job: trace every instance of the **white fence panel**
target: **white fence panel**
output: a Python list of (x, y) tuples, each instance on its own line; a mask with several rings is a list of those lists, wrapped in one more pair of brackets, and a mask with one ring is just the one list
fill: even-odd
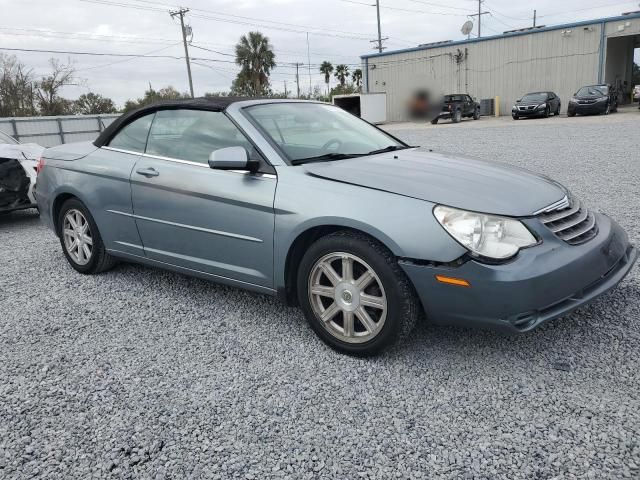
[(65, 143), (94, 140), (103, 130), (120, 115), (114, 114), (98, 115), (59, 116), (41, 117), (22, 117), (0, 118), (0, 131), (12, 136), (22, 143), (37, 143), (48, 148)]

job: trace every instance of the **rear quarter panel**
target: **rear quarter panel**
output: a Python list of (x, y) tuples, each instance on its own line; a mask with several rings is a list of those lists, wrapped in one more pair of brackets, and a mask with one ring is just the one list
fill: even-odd
[(47, 212), (43, 220), (52, 228), (55, 221), (54, 214), (55, 201), (62, 195), (72, 195), (80, 199), (89, 210), (94, 218), (107, 249), (140, 255), (142, 251), (142, 245), (133, 218), (108, 212), (112, 210), (132, 214), (130, 175), (139, 157), (138, 155), (118, 152), (104, 149), (98, 149), (82, 158), (75, 160), (47, 160), (45, 168), (38, 178), (37, 194), (40, 207)]

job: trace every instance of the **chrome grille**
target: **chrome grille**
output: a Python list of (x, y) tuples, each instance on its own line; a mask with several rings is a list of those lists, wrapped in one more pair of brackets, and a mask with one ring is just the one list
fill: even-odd
[(558, 208), (542, 213), (538, 217), (546, 227), (550, 229), (557, 237), (571, 245), (579, 245), (592, 239), (596, 236), (598, 231), (595, 217), (578, 199), (572, 198), (570, 202)]

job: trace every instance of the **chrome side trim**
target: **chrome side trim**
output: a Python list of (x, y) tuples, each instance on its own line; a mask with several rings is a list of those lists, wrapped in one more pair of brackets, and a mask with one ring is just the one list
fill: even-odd
[(566, 208), (570, 206), (569, 198), (565, 195), (562, 199), (556, 202), (533, 213), (534, 216), (543, 213), (549, 212), (560, 209)]
[(157, 223), (169, 225), (187, 229), (222, 236), (258, 243), (263, 243), (263, 240), (253, 237), (228, 232), (209, 229), (205, 228), (157, 219), (119, 211), (115, 210), (107, 210), (107, 212), (119, 215), (130, 217), (136, 219), (145, 220)]
[[(167, 161), (194, 166), (202, 168), (211, 169), (208, 164), (207, 164), (168, 157), (137, 152), (105, 146), (100, 148), (117, 152), (135, 155), (142, 157)], [(251, 172), (243, 170), (214, 170), (218, 172), (228, 172), (245, 175), (251, 175), (255, 178), (264, 178), (275, 179), (278, 177), (273, 174), (252, 174)]]
[(116, 241), (114, 242), (118, 244), (124, 246), (141, 250), (144, 250), (144, 248), (140, 245), (133, 244), (125, 242), (120, 241)]

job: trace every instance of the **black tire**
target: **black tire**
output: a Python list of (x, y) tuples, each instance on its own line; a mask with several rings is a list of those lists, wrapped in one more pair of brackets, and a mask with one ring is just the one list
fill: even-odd
[(605, 115), (609, 115), (611, 111), (611, 107), (610, 103), (608, 103), (604, 112), (602, 113)]
[(455, 111), (454, 111), (452, 115), (452, 123), (459, 123), (462, 119), (462, 114), (460, 110), (459, 109)]
[(435, 125), (437, 124), (439, 119), (437, 118), (436, 118), (432, 120), (431, 123), (431, 124)]
[(513, 121), (514, 120), (519, 120), (520, 117), (518, 115), (514, 115), (512, 114)]
[(573, 111), (567, 111), (567, 116), (569, 117), (573, 117), (577, 114)]
[[(116, 259), (107, 253), (96, 224), (91, 214), (84, 204), (75, 197), (64, 202), (59, 212), (57, 222), (58, 234), (63, 252), (69, 263), (75, 270), (83, 274), (97, 274), (109, 270), (117, 263)], [(87, 264), (80, 264), (71, 256), (66, 247), (63, 232), (64, 221), (66, 214), (71, 210), (77, 210), (84, 216), (89, 225), (90, 234), (93, 242), (91, 255)]]
[(549, 105), (547, 105), (544, 112), (544, 118), (548, 118), (550, 115), (550, 109)]
[[(363, 234), (347, 231), (340, 231), (319, 239), (308, 249), (299, 266), (297, 274), (297, 290), (299, 303), (311, 327), (324, 342), (335, 350), (352, 355), (363, 356), (375, 355), (396, 342), (408, 336), (413, 329), (420, 315), (421, 307), (411, 283), (391, 252), (376, 240)], [(387, 301), (386, 317), (382, 326), (373, 338), (362, 343), (352, 343), (341, 340), (332, 334), (315, 312), (311, 304), (309, 292), (309, 282), (315, 266), (323, 257), (339, 251), (358, 257), (366, 262), (380, 279)]]
[(480, 110), (481, 109), (477, 108), (474, 110), (473, 119), (475, 120), (479, 120), (480, 118)]
[(558, 104), (558, 106), (555, 112), (555, 116), (559, 116), (561, 111), (561, 104)]

